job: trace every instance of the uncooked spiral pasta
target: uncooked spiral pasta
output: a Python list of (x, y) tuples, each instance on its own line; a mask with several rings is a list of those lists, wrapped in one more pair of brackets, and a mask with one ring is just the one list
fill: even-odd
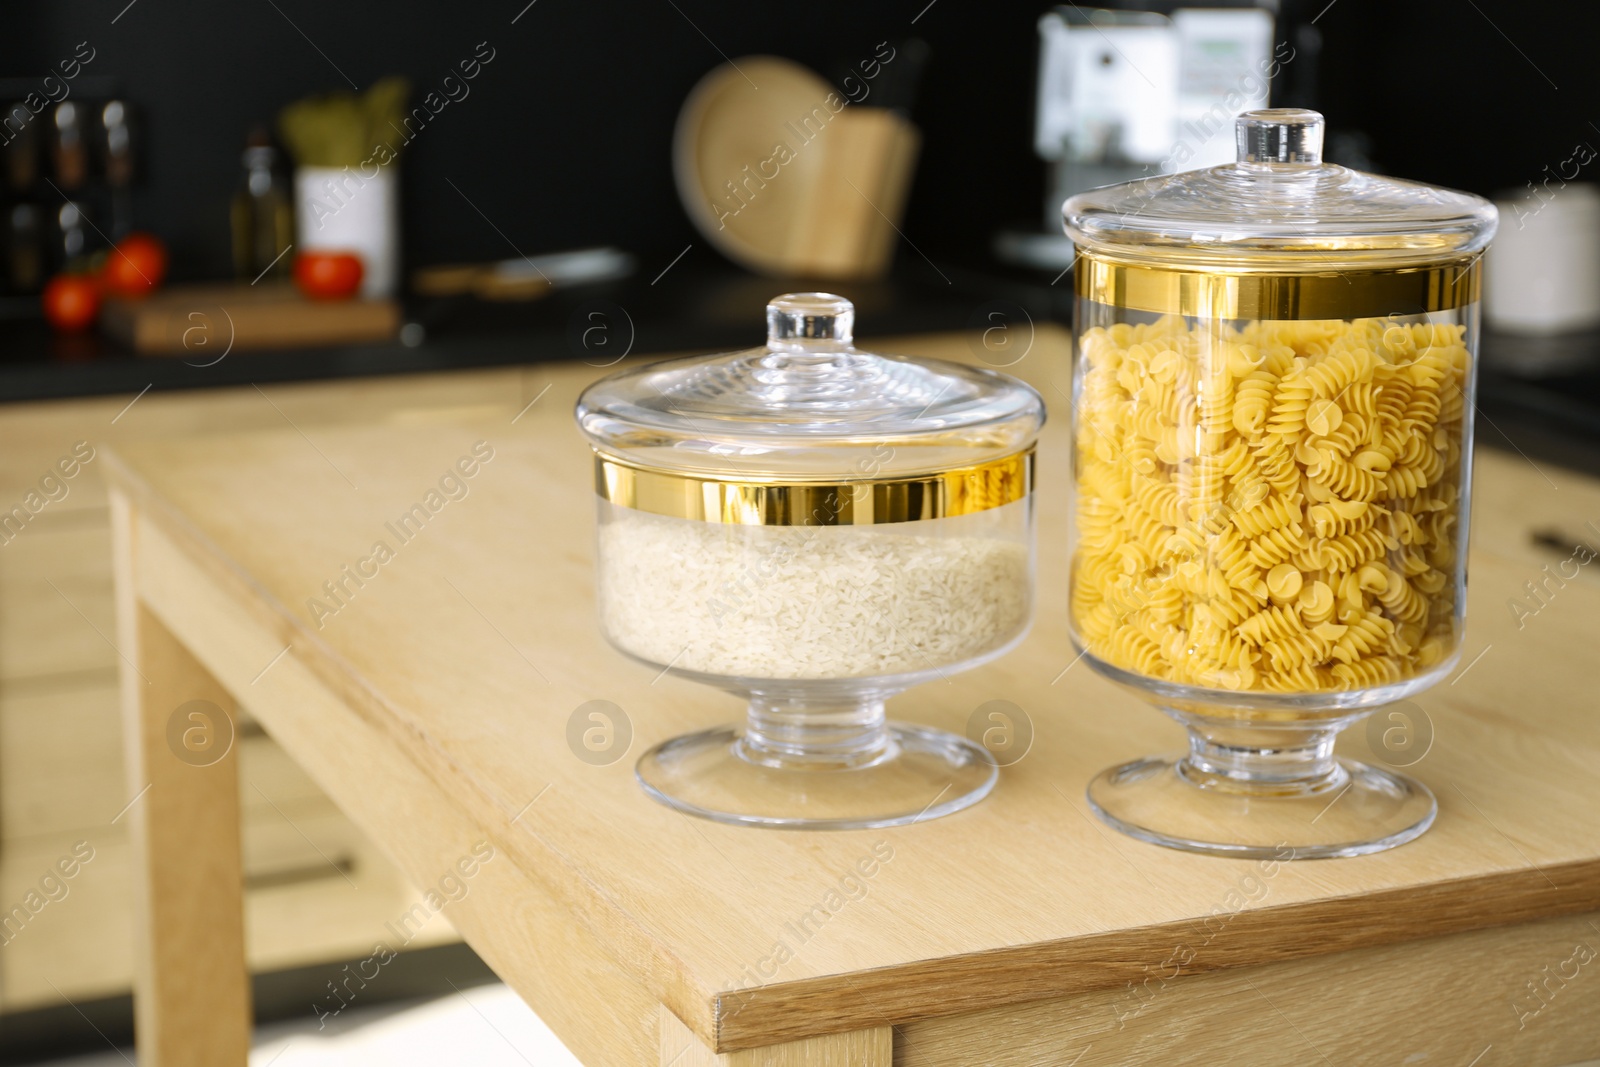
[(1078, 532), (1070, 603), (1075, 631), (1090, 653), (1109, 664), (1147, 676), (1204, 687), (1289, 693), (1364, 688), (1400, 681), (1442, 664), (1458, 644), (1455, 563), (1458, 550), (1464, 399), (1470, 367), (1463, 326), (1382, 319), (1261, 321), (1235, 328), (1169, 316), (1149, 323), (1090, 328), (1080, 339), (1081, 402), (1077, 430)]

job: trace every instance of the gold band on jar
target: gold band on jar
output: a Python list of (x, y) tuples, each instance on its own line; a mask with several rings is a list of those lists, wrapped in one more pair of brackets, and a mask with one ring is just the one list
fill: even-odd
[(660, 515), (711, 522), (747, 525), (825, 526), (906, 522), (976, 513), (1019, 501), (1032, 491), (1034, 453), (1031, 449), (982, 464), (918, 477), (828, 484), (816, 483), (738, 482), (642, 468), (596, 454), (596, 493), (613, 504)]
[(1287, 274), (1230, 274), (1219, 271), (1176, 270), (1113, 262), (1080, 250), (1075, 266), (1077, 295), (1098, 303), (1145, 312), (1223, 319), (1277, 320), (1366, 318), (1451, 310), (1477, 301), (1480, 289), (1481, 257), (1422, 267)]

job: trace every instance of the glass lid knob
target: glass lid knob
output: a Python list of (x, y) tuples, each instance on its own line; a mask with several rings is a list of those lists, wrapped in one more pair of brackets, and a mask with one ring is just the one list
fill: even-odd
[(1319, 112), (1305, 109), (1281, 108), (1252, 110), (1242, 113), (1236, 119), (1237, 160), (1242, 163), (1265, 164), (1317, 164), (1321, 162), (1325, 120)]
[(854, 307), (848, 299), (829, 293), (810, 292), (786, 294), (776, 297), (767, 305), (768, 341), (769, 348), (797, 348), (849, 346), (853, 339)]

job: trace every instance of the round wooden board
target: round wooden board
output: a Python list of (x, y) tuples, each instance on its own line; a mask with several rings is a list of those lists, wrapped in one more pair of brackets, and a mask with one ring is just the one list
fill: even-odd
[[(782, 274), (794, 271), (789, 258), (793, 232), (823, 166), (822, 152), (808, 145), (802, 120), (816, 109), (831, 115), (823, 101), (834, 90), (828, 82), (802, 65), (778, 57), (753, 56), (714, 68), (691, 91), (680, 113), (674, 136), (674, 169), (679, 194), (692, 221), (707, 240), (735, 261), (757, 271)], [(780, 144), (792, 154), (786, 163), (774, 156)], [(727, 188), (729, 181), (736, 185), (742, 200)]]

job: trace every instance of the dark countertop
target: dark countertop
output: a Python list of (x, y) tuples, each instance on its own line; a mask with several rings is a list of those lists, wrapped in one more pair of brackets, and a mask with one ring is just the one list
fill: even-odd
[[(237, 351), (217, 360), (220, 344), (185, 358), (140, 356), (99, 335), (56, 336), (38, 318), (0, 323), (0, 403), (59, 398), (266, 383), (431, 372), (581, 358), (601, 368), (630, 353), (736, 349), (761, 344), (765, 332), (764, 305), (775, 294), (819, 288), (817, 281), (760, 278), (727, 267), (694, 273), (682, 270), (652, 283), (642, 277), (560, 291), (529, 303), (490, 303), (472, 299), (411, 302), (406, 308), (407, 341), (284, 351)], [(1065, 321), (1070, 312), (1070, 287), (966, 274), (946, 268), (949, 285), (919, 263), (882, 282), (825, 284), (856, 302), (858, 337), (973, 328), (995, 307), (1005, 308), (1010, 318)]]
[(1600, 330), (1549, 338), (1522, 337), (1486, 332), (1482, 339), (1476, 435), (1480, 442), (1565, 466), (1591, 475), (1600, 473)]
[[(142, 357), (98, 336), (54, 337), (40, 319), (0, 322), (0, 403), (99, 395), (416, 373), (580, 359), (602, 368), (628, 353), (734, 349), (762, 342), (764, 302), (775, 294), (819, 287), (817, 281), (758, 278), (726, 265), (696, 272), (681, 268), (652, 283), (641, 277), (556, 292), (543, 300), (522, 304), (493, 304), (473, 300), (416, 302), (407, 307), (408, 341), (321, 349), (232, 352), (215, 362), (209, 353), (194, 358)], [(1557, 338), (1522, 338), (1485, 332), (1480, 366), (1478, 435), (1480, 442), (1587, 472), (1600, 471), (1600, 330)], [(877, 282), (825, 284), (856, 302), (858, 337), (982, 328), (1001, 322), (1020, 326), (1025, 320), (1067, 323), (1071, 313), (1071, 280), (1016, 273), (964, 271), (945, 264), (937, 278), (925, 263), (902, 261), (892, 278)]]

